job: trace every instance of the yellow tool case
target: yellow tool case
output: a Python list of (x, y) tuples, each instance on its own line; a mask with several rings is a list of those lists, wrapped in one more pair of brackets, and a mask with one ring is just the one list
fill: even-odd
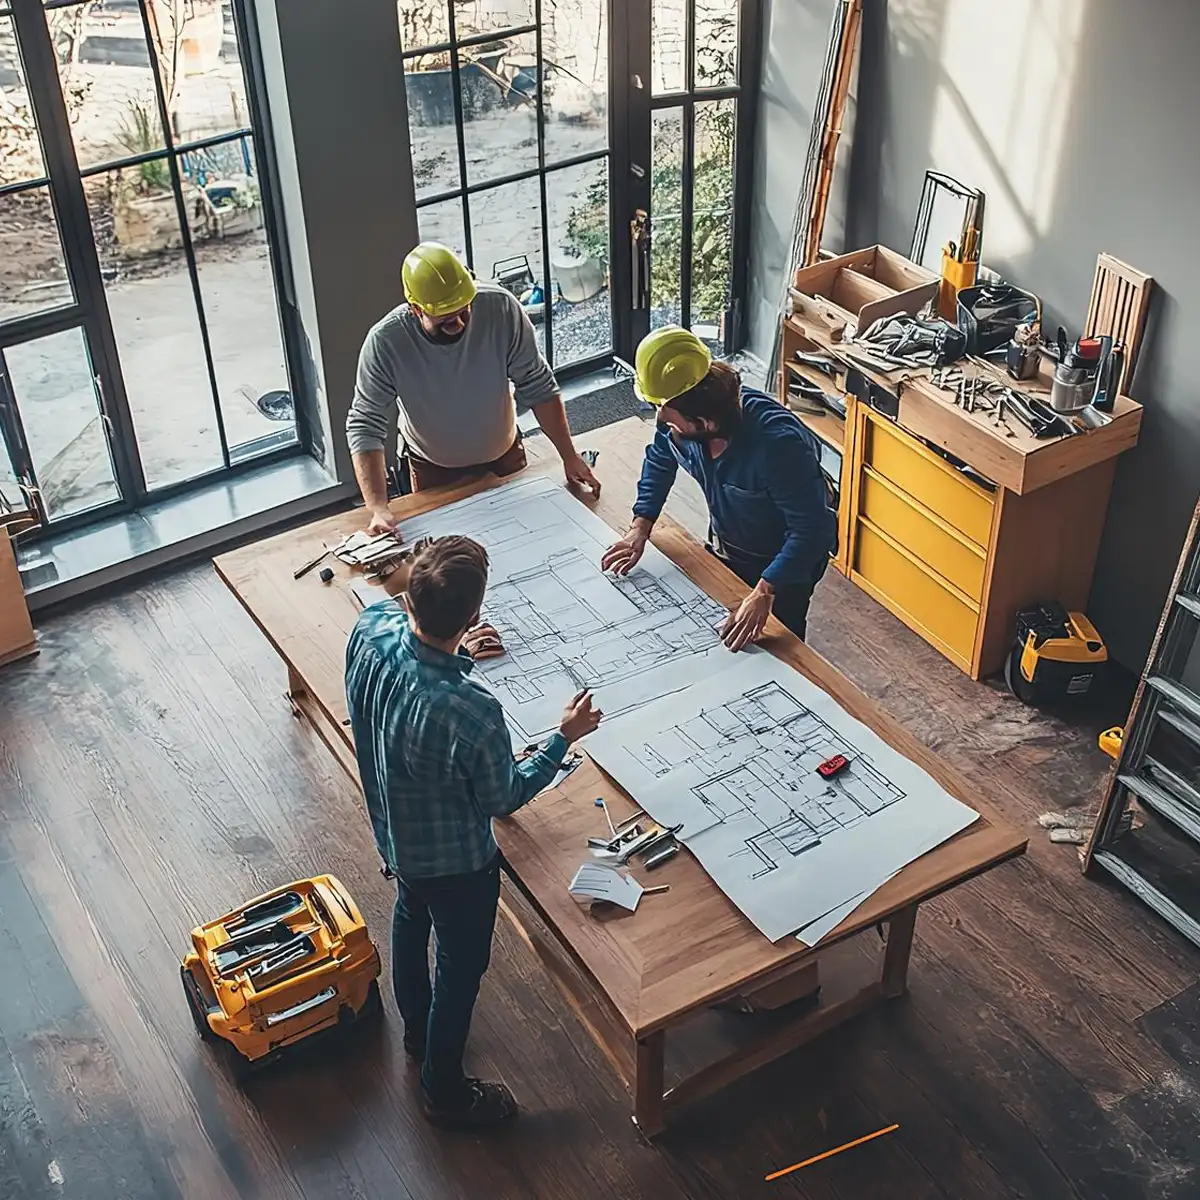
[(235, 1078), (278, 1057), (284, 1049), (319, 1033), (380, 1012), (379, 979), (381, 960), (357, 905), (336, 877), (323, 875), (292, 883), (256, 898), (191, 933), (192, 949), (182, 961), (181, 975), (188, 1006), (202, 1039), (222, 1046)]

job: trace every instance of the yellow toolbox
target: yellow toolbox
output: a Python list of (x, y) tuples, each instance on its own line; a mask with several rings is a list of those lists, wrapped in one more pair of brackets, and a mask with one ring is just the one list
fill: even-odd
[(191, 932), (192, 948), (182, 961), (181, 976), (188, 1005), (201, 1038), (221, 1047), (235, 1078), (244, 1078), (250, 1069), (276, 1059), (284, 1049), (314, 1035), (381, 1012), (378, 978), (382, 964), (357, 905), (336, 877), (323, 875), (292, 883), (260, 896)]

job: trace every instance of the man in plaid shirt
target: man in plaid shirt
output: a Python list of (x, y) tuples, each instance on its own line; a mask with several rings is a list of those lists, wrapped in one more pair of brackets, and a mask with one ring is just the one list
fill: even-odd
[[(398, 880), (392, 932), (392, 979), (397, 1005), (405, 1024), (405, 1051), (420, 1063), (424, 1110), (429, 1119), (441, 1125), (476, 1128), (505, 1122), (516, 1114), (516, 1102), (505, 1084), (467, 1078), (462, 1063), (474, 1004), (489, 957), (499, 894), (499, 853), (491, 828), (492, 818), (513, 814), (553, 780), (570, 744), (595, 729), (601, 717), (585, 690), (568, 702), (559, 731), (523, 762), (515, 760), (501, 706), (484, 684), (473, 678), (471, 648), (495, 639), (495, 630), (478, 627), (489, 565), (485, 549), (466, 537), (439, 537), (419, 552), (412, 566), (405, 601), (387, 600), (363, 610), (349, 641), (346, 665), (346, 689), (360, 775), (379, 852)], [(428, 964), (430, 928), (436, 933), (436, 975), (431, 987)]]

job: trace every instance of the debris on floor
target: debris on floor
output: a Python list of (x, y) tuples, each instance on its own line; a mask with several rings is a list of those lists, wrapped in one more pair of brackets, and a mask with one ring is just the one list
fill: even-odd
[[(1038, 826), (1048, 831), (1048, 840), (1055, 844), (1085, 845), (1091, 836), (1097, 813), (1080, 808), (1069, 808), (1062, 812), (1051, 811), (1043, 813), (1037, 818)], [(1131, 809), (1124, 814), (1117, 832), (1119, 836), (1141, 826), (1143, 821), (1135, 817), (1135, 812)]]

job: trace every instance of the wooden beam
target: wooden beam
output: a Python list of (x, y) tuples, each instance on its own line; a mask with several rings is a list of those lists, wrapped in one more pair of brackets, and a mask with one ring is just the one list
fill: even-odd
[(823, 134), (817, 180), (808, 217), (803, 266), (810, 266), (817, 261), (825, 220), (846, 103), (858, 49), (862, 10), (862, 0), (849, 0), (829, 110)]
[(874, 1007), (886, 998), (883, 983), (876, 980), (841, 1002), (817, 1009), (766, 1033), (750, 1044), (698, 1071), (672, 1088), (665, 1094), (664, 1103), (668, 1111), (711, 1095), (738, 1079), (789, 1053), (826, 1032)]

